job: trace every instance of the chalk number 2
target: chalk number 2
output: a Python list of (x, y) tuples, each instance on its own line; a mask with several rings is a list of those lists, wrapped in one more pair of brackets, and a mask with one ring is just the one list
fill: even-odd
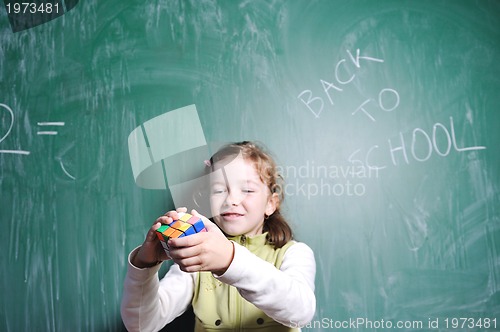
[[(0, 103), (0, 113), (2, 109), (3, 110), (6, 110), (8, 113), (10, 117), (10, 123), (6, 132), (0, 139), (0, 146), (2, 143), (7, 137), (10, 133), (12, 129), (14, 122), (14, 114), (10, 107), (2, 103)], [(30, 153), (29, 151), (19, 150), (4, 150), (0, 149), (0, 153), (7, 153), (14, 154), (29, 155)], [(1, 136), (3, 134), (1, 133), (0, 133)]]

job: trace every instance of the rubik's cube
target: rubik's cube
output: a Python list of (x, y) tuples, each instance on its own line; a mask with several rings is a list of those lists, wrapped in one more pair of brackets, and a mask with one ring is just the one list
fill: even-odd
[(170, 238), (178, 238), (202, 232), (206, 232), (203, 221), (200, 218), (187, 213), (181, 214), (178, 220), (174, 220), (172, 223), (167, 225), (163, 224), (160, 228), (156, 230), (156, 234), (158, 237), (165, 251), (168, 251), (167, 243)]

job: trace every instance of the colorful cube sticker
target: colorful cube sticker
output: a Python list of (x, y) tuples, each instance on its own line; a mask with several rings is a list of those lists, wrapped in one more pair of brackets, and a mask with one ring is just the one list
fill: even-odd
[(196, 232), (203, 232), (204, 229), (206, 232), (203, 221), (197, 217), (191, 216), (191, 218), (187, 220), (187, 223), (192, 224)]
[(162, 225), (156, 232), (157, 236), (159, 239), (165, 251), (168, 251), (167, 241), (171, 238), (177, 238), (187, 236), (198, 233), (202, 232), (206, 232), (203, 221), (199, 218), (187, 213), (185, 213), (180, 216), (178, 220), (174, 220), (171, 224), (167, 225)]

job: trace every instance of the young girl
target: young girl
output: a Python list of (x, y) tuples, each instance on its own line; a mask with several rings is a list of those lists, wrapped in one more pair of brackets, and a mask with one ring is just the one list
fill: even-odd
[[(204, 221), (207, 232), (200, 233), (168, 241), (169, 253), (168, 257), (154, 232), (164, 223), (169, 223), (178, 218), (177, 212), (186, 212), (185, 208), (170, 212), (156, 220), (148, 232), (143, 245), (133, 250), (129, 256), (129, 266), (125, 281), (121, 312), (124, 323), (129, 331), (157, 331), (182, 314), (191, 303), (196, 317), (195, 331), (260, 331), (265, 332), (300, 331), (300, 327), (311, 321), (315, 311), (314, 281), (316, 268), (313, 252), (306, 244), (292, 240), (292, 231), (280, 213), (283, 192), (281, 178), (271, 157), (255, 144), (250, 142), (242, 142), (225, 146), (215, 154), (207, 164), (207, 170), (210, 174), (210, 201), (215, 224), (194, 210), (192, 214), (199, 216)], [(163, 279), (159, 280), (157, 274), (161, 262), (170, 258), (175, 262)]]

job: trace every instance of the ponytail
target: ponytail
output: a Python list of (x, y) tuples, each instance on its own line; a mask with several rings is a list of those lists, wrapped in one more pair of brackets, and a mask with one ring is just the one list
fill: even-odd
[(263, 232), (268, 232), (267, 238), (268, 242), (272, 245), (277, 249), (282, 247), (288, 242), (293, 239), (293, 233), (289, 225), (278, 209), (267, 219), (264, 222), (263, 228)]

